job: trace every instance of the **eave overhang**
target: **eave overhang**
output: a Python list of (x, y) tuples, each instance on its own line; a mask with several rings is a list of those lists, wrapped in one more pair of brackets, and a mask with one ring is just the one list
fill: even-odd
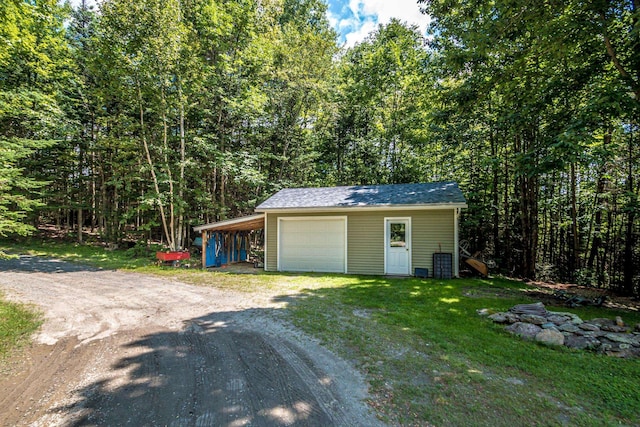
[(464, 209), (468, 207), (466, 203), (443, 203), (437, 204), (433, 204), (407, 205), (399, 205), (391, 204), (387, 205), (351, 206), (338, 206), (316, 207), (289, 207), (267, 208), (257, 208), (255, 212), (270, 213), (309, 213), (332, 212), (359, 211), (391, 211), (422, 210)]
[(264, 228), (265, 218), (265, 214), (261, 213), (257, 214), (231, 219), (207, 224), (193, 227), (194, 232), (211, 231), (249, 231)]

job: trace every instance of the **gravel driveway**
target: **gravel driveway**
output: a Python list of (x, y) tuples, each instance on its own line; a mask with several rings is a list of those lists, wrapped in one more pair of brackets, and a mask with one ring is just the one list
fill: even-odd
[(196, 286), (140, 274), (100, 270), (50, 259), (24, 256), (16, 260), (0, 260), (0, 290), (11, 300), (34, 304), (44, 315), (45, 323), (34, 338), (34, 344), (16, 357), (3, 364), (0, 382), (0, 425), (71, 426), (89, 425), (176, 426), (276, 426), (305, 425), (374, 426), (380, 424), (363, 400), (367, 398), (365, 382), (350, 365), (318, 345), (315, 341), (282, 321), (277, 313), (283, 310), (283, 304), (264, 291), (249, 295)]

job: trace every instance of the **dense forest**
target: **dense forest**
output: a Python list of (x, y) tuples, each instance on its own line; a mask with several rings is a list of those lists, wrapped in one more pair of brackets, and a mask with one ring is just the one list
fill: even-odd
[(342, 48), (326, 17), (327, 4), (319, 0), (103, 0), (95, 10), (83, 2), (75, 9), (56, 0), (3, 0), (0, 4), (0, 236), (26, 235), (43, 223), (75, 232), (80, 243), (85, 232), (97, 233), (106, 241), (159, 239), (172, 248), (188, 247), (192, 226), (250, 213), (257, 204), (282, 187), (419, 182), (458, 180), (470, 207), (463, 213), (461, 238), (496, 264), (495, 272), (529, 278), (569, 281), (638, 295), (640, 291), (639, 193), (640, 107), (640, 2), (636, 0), (537, 2), (526, 0), (494, 1), (416, 0), (431, 23), (427, 34), (397, 20), (381, 26), (353, 48)]

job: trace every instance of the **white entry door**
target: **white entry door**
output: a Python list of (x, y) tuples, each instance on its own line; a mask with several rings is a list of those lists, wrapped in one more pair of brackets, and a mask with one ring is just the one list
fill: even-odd
[(409, 275), (411, 266), (410, 264), (411, 256), (411, 222), (410, 218), (385, 218), (385, 274), (398, 275)]

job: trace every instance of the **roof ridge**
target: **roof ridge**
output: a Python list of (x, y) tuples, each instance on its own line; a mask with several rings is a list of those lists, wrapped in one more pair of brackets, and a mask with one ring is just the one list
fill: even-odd
[[(466, 201), (456, 181), (440, 181), (427, 183), (385, 184), (326, 187), (311, 187), (289, 188), (282, 189), (258, 206), (257, 210), (275, 209), (334, 208), (351, 207), (408, 205), (413, 206), (447, 204), (466, 205)], [(397, 191), (402, 187), (406, 187), (405, 191)]]

